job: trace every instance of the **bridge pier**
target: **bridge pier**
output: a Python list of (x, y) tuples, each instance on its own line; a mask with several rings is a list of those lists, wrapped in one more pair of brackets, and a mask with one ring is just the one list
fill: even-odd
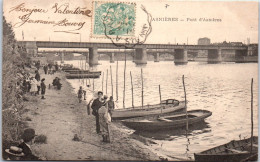
[(154, 62), (159, 62), (160, 60), (160, 55), (161, 54), (157, 53), (154, 55)]
[(87, 52), (85, 53), (86, 61), (88, 64), (89, 62), (89, 52)]
[(89, 49), (89, 65), (92, 66), (98, 65), (98, 51), (97, 47), (92, 47), (90, 48)]
[(132, 54), (131, 55), (133, 59), (132, 62), (135, 62), (135, 56), (136, 56), (135, 52)]
[(136, 48), (135, 51), (136, 51), (135, 58), (136, 59), (134, 59), (136, 64), (147, 64), (147, 53), (146, 48)]
[(110, 56), (110, 63), (114, 63), (115, 61), (114, 57), (114, 53), (111, 53)]
[(245, 56), (249, 55), (248, 54), (248, 51), (246, 50), (235, 50), (235, 62), (237, 63), (241, 63), (245, 62)]
[(185, 49), (175, 49), (174, 62), (176, 65), (184, 65), (188, 63), (188, 51)]
[(221, 49), (209, 49), (208, 52), (208, 63), (211, 64), (221, 63), (222, 62)]

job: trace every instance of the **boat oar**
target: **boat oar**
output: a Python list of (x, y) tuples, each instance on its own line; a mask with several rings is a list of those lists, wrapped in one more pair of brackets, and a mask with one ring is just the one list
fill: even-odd
[(252, 77), (251, 86), (251, 154), (253, 150), (253, 79)]
[(182, 76), (183, 84), (184, 92), (185, 102), (186, 116), (186, 135), (187, 137), (188, 127), (188, 120), (187, 107), (186, 94), (185, 84), (184, 79), (184, 75)]

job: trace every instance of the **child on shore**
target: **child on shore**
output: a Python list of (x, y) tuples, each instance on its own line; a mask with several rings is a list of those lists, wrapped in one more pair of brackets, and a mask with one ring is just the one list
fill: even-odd
[(84, 93), (84, 98), (85, 100), (85, 95), (86, 91), (83, 90), (82, 87), (81, 85), (78, 91), (78, 95), (79, 103), (81, 103), (83, 95)]

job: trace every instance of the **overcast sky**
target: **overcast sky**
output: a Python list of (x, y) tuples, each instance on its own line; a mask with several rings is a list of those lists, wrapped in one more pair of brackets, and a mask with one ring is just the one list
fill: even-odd
[[(152, 21), (152, 32), (148, 37), (146, 43), (158, 43), (162, 44), (167, 43), (182, 43), (197, 44), (198, 38), (207, 37), (211, 39), (211, 42), (223, 42), (224, 40), (229, 41), (247, 42), (247, 38), (250, 38), (252, 44), (258, 42), (258, 2), (225, 2), (221, 1), (209, 2), (204, 1), (198, 2), (182, 1), (180, 2), (156, 0), (151, 1), (137, 0), (136, 3), (136, 34), (140, 33), (142, 24), (147, 22), (147, 17), (141, 9), (142, 4), (155, 20), (158, 18), (178, 18), (179, 21)], [(38, 24), (26, 23), (19, 27), (14, 28), (17, 40), (23, 40), (22, 33), (23, 31), (25, 40), (58, 41), (72, 41), (93, 42), (109, 42), (109, 40), (100, 38), (91, 38), (92, 18), (85, 15), (60, 14), (55, 12), (55, 7), (52, 9), (56, 2), (59, 6), (65, 3), (69, 3), (69, 9), (74, 10), (79, 7), (92, 10), (92, 2), (84, 0), (31, 0), (4, 0), (4, 16), (6, 17), (7, 21), (14, 25), (20, 22), (19, 16), (22, 16), (29, 13), (18, 11), (11, 11), (12, 8), (20, 4), (25, 3), (24, 8), (30, 9), (37, 8), (47, 10), (46, 13), (33, 13), (29, 16), (31, 20), (37, 20), (60, 21), (66, 19), (71, 22), (79, 22), (84, 23), (83, 27), (79, 30), (73, 32), (81, 34), (73, 34), (61, 32), (59, 31), (64, 31), (73, 30), (79, 27), (52, 26), (52, 24)], [(198, 21), (202, 19), (220, 19), (220, 22), (216, 22)], [(196, 21), (186, 21), (192, 19), (196, 19)], [(91, 16), (95, 15), (92, 11)]]

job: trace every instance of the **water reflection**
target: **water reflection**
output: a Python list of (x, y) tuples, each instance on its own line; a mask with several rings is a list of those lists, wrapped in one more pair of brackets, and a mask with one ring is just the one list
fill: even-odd
[[(158, 87), (160, 83), (162, 100), (172, 98), (180, 100), (184, 100), (184, 95), (182, 81), (182, 75), (185, 75), (185, 81), (188, 104), (188, 110), (201, 109), (207, 110), (213, 113), (211, 117), (204, 120), (208, 123), (199, 126), (200, 128), (194, 129), (189, 132), (188, 141), (185, 135), (185, 128), (180, 130), (169, 130), (162, 132), (156, 132), (150, 133), (140, 132), (142, 135), (153, 139), (157, 144), (149, 146), (157, 149), (164, 154), (170, 155), (176, 157), (192, 157), (193, 154), (228, 142), (232, 140), (238, 140), (240, 134), (242, 138), (250, 135), (251, 131), (250, 110), (251, 103), (250, 90), (251, 78), (254, 77), (254, 135), (258, 134), (258, 82), (258, 63), (238, 64), (231, 63), (213, 64), (190, 62), (184, 66), (177, 66), (172, 62), (163, 62), (155, 63), (150, 61), (144, 66), (138, 67), (131, 61), (127, 61), (126, 68), (126, 93), (125, 107), (132, 107), (132, 97), (130, 75), (130, 70), (132, 74), (134, 90), (134, 106), (140, 106), (142, 102), (141, 97), (141, 68), (143, 69), (144, 85), (144, 105), (151, 104), (156, 104), (160, 102)], [(104, 92), (105, 90), (106, 71), (112, 67), (114, 90), (112, 95), (110, 80), (110, 71), (108, 77), (107, 96), (113, 95), (116, 99), (115, 87), (116, 81), (116, 67), (117, 63), (110, 63), (107, 61), (98, 61), (103, 64), (94, 68), (105, 73), (104, 82)], [(118, 101), (115, 108), (123, 108), (124, 61), (118, 61), (118, 93)], [(95, 91), (102, 90), (102, 76), (98, 79), (90, 79), (91, 89), (94, 81)], [(81, 82), (78, 79), (74, 80), (68, 80), (75, 89), (75, 94)], [(78, 67), (78, 61), (66, 61), (66, 63), (73, 64)]]

